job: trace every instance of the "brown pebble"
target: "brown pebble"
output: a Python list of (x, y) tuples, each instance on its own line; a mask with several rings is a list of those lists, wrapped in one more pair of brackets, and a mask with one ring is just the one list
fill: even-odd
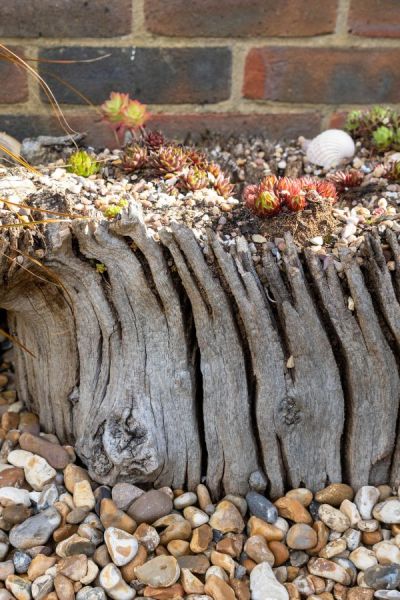
[(5, 433), (12, 429), (17, 429), (19, 424), (19, 414), (17, 413), (11, 412), (7, 412), (2, 415), (1, 422), (1, 426)]
[(210, 560), (212, 565), (217, 566), (221, 568), (228, 573), (230, 579), (234, 577), (236, 564), (232, 557), (212, 549), (210, 556)]
[(305, 507), (307, 508), (309, 506), (313, 499), (313, 495), (311, 491), (306, 488), (296, 488), (291, 490), (286, 493), (286, 496), (290, 498), (294, 498), (298, 501)]
[(247, 556), (258, 564), (262, 562), (267, 562), (270, 566), (274, 566), (274, 556), (272, 552), (271, 552), (265, 539), (263, 536), (250, 536), (247, 540), (244, 546), (244, 551), (247, 555)]
[(243, 535), (239, 534), (229, 534), (217, 543), (216, 548), (217, 551), (227, 554), (233, 558), (239, 558), (243, 548), (244, 540)]
[[(108, 564), (111, 562), (111, 558), (108, 552), (107, 546), (104, 543), (96, 548), (96, 550), (93, 555), (93, 559), (96, 564), (101, 568), (103, 568)], [(139, 549), (138, 554), (141, 548), (139, 545)], [(125, 567), (122, 567), (121, 572), (122, 570)]]
[(317, 555), (328, 542), (329, 536), (329, 530), (325, 524), (321, 521), (318, 521), (313, 524), (313, 528), (316, 533), (317, 537), (317, 542), (316, 546), (308, 550), (308, 554), (313, 555)]
[(73, 582), (67, 577), (61, 574), (57, 574), (54, 580), (54, 585), (57, 596), (60, 600), (74, 600), (75, 596), (74, 587)]
[(0, 471), (0, 488), (5, 487), (15, 487), (19, 488), (22, 487), (25, 481), (24, 472), (23, 468), (15, 467), (11, 467)]
[(32, 510), (22, 505), (9, 505), (2, 508), (2, 518), (10, 525), (15, 525), (21, 523), (31, 516)]
[(177, 583), (167, 588), (155, 588), (150, 586), (146, 586), (143, 591), (144, 597), (151, 598), (155, 600), (179, 600), (183, 599), (184, 594), (184, 590), (180, 584)]
[(212, 502), (208, 489), (205, 485), (201, 484), (199, 484), (196, 489), (196, 493), (198, 498), (198, 503), (200, 507), (204, 512), (206, 509)]
[(184, 556), (177, 558), (180, 569), (186, 568), (193, 572), (193, 573), (201, 575), (206, 573), (210, 565), (208, 558), (203, 554), (199, 554), (193, 555)]
[(206, 551), (212, 539), (212, 529), (208, 524), (204, 524), (194, 530), (193, 531), (192, 538), (190, 542), (190, 548), (193, 553), (202, 553)]
[(286, 541), (287, 545), (292, 549), (299, 550), (306, 550), (311, 549), (317, 545), (318, 540), (316, 531), (311, 527), (304, 523), (297, 523), (290, 528), (287, 534)]
[(250, 600), (250, 594), (249, 581), (242, 579), (236, 579), (234, 578), (230, 580), (230, 584), (233, 589), (238, 600)]
[(147, 552), (144, 546), (139, 545), (138, 551), (135, 557), (127, 564), (121, 567), (120, 568), (123, 579), (128, 583), (129, 583), (136, 578), (135, 571), (136, 567), (141, 566), (146, 562), (147, 558)]
[(359, 587), (355, 587), (353, 588), (349, 588), (347, 594), (347, 599), (345, 600), (372, 600), (374, 596), (374, 590), (372, 589), (365, 588)]
[(258, 517), (252, 516), (249, 520), (247, 526), (248, 533), (250, 536), (255, 535), (262, 535), (268, 542), (273, 541), (280, 541), (284, 538), (284, 534), (282, 530), (275, 526), (266, 522)]
[(273, 541), (268, 544), (269, 548), (273, 554), (275, 559), (274, 566), (278, 567), (284, 564), (289, 558), (289, 551), (286, 545), (281, 542), (277, 541)]
[(112, 500), (108, 498), (102, 498), (100, 510), (100, 520), (105, 528), (111, 527), (115, 527), (132, 534), (136, 529), (136, 521), (127, 514), (118, 508)]
[(351, 501), (354, 496), (354, 492), (351, 486), (341, 483), (333, 483), (323, 489), (319, 491), (315, 494), (315, 500), (322, 504), (329, 504), (335, 507), (340, 507), (341, 503), (345, 500)]
[(191, 554), (190, 545), (188, 541), (180, 540), (171, 540), (167, 545), (168, 552), (176, 558), (186, 555)]
[(257, 566), (257, 563), (254, 561), (248, 558), (247, 558), (242, 561), (242, 566), (245, 568), (247, 573), (250, 574), (253, 569), (253, 568)]
[(42, 437), (36, 436), (26, 432), (20, 436), (19, 443), (22, 449), (26, 450), (45, 458), (52, 467), (56, 469), (64, 469), (70, 463), (69, 455), (62, 446), (50, 442)]
[(66, 524), (65, 524), (56, 529), (53, 533), (53, 538), (56, 543), (58, 543), (65, 540), (77, 532), (78, 528), (78, 525)]
[(284, 518), (292, 521), (295, 523), (301, 523), (310, 524), (313, 522), (312, 518), (310, 514), (307, 510), (299, 501), (294, 498), (286, 496), (279, 499), (275, 502), (275, 506), (277, 507), (279, 515)]
[(168, 556), (169, 554), (168, 550), (164, 547), (164, 546), (160, 545), (156, 547), (155, 553), (158, 557), (159, 556), (163, 555)]
[(51, 556), (46, 556), (43, 554), (39, 554), (34, 557), (29, 565), (27, 575), (29, 580), (32, 581), (44, 574), (48, 568), (51, 568), (57, 561), (57, 557)]
[(382, 533), (380, 529), (377, 530), (373, 532), (362, 532), (361, 540), (363, 544), (368, 546), (371, 545), (371, 546), (381, 541), (382, 541), (383, 537)]
[(33, 435), (40, 435), (40, 425), (38, 416), (33, 413), (24, 411), (20, 413), (19, 429), (21, 433), (27, 432)]
[(20, 435), (20, 432), (17, 430), (11, 430), (9, 431), (8, 431), (6, 436), (6, 440), (10, 441), (13, 445), (14, 446), (18, 443)]
[(76, 483), (83, 480), (90, 482), (90, 478), (88, 472), (84, 469), (76, 465), (69, 463), (64, 470), (64, 484), (67, 490), (72, 494), (74, 490), (75, 484)]
[(210, 595), (214, 600), (235, 600), (235, 594), (232, 588), (224, 581), (220, 578), (212, 574), (207, 580), (205, 584), (204, 590), (206, 594)]

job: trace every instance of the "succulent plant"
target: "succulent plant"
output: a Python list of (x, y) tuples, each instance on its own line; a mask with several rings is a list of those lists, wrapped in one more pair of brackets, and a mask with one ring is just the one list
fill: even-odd
[(202, 170), (195, 166), (189, 168), (181, 177), (180, 184), (186, 189), (190, 191), (194, 191), (208, 187), (209, 181), (208, 177), (207, 172)]
[(147, 107), (138, 101), (130, 98), (128, 94), (116, 92), (112, 92), (109, 99), (104, 102), (100, 108), (104, 118), (122, 137), (127, 129), (132, 132), (144, 126), (150, 115), (147, 111)]
[(337, 190), (341, 192), (348, 188), (360, 186), (364, 178), (364, 174), (360, 171), (355, 169), (350, 169), (346, 171), (338, 171), (332, 174), (328, 174), (327, 178), (334, 183)]
[(211, 174), (215, 180), (222, 174), (223, 175), (222, 169), (221, 168), (217, 163), (211, 162), (212, 163), (208, 163), (206, 168), (207, 172)]
[(214, 188), (220, 196), (225, 198), (229, 198), (232, 194), (234, 186), (231, 182), (229, 177), (225, 177), (222, 171), (216, 179), (214, 183)]
[(306, 207), (306, 192), (302, 189), (301, 180), (297, 179), (290, 180), (289, 178), (288, 183), (288, 187), (284, 202), (288, 209), (292, 212), (298, 212), (302, 210)]
[(89, 153), (84, 150), (80, 150), (73, 153), (69, 158), (67, 166), (67, 171), (83, 177), (88, 177), (95, 174), (99, 172), (100, 168), (100, 164)]
[(373, 143), (379, 151), (385, 151), (389, 150), (393, 142), (394, 132), (392, 128), (382, 125), (375, 130), (372, 135)]
[(107, 206), (102, 210), (103, 214), (106, 218), (110, 219), (114, 218), (120, 214), (123, 208), (127, 206), (128, 204), (127, 200), (121, 199), (118, 203), (114, 203)]
[(336, 202), (337, 198), (337, 192), (335, 184), (332, 181), (321, 180), (317, 182), (317, 192), (319, 196), (326, 199), (330, 199)]
[(123, 156), (122, 160), (122, 164), (124, 169), (131, 172), (142, 168), (146, 165), (148, 158), (148, 152), (146, 147), (138, 144), (133, 144), (126, 147)]
[(188, 161), (186, 152), (182, 147), (171, 145), (160, 147), (157, 152), (152, 153), (151, 158), (151, 163), (158, 173), (163, 174), (161, 175), (178, 173), (180, 171), (186, 166)]
[(400, 114), (392, 108), (381, 106), (374, 106), (370, 110), (364, 111), (354, 111), (350, 112), (346, 120), (345, 129), (356, 139), (361, 139), (366, 147), (371, 147), (380, 152), (384, 152), (391, 149), (400, 148)]
[(155, 151), (166, 144), (166, 140), (162, 133), (158, 131), (149, 131), (144, 137), (144, 142), (148, 149), (152, 151)]
[(188, 163), (198, 167), (199, 168), (203, 170), (206, 170), (208, 165), (208, 161), (206, 157), (203, 153), (198, 152), (196, 149), (192, 148), (187, 148), (186, 152)]
[(257, 215), (261, 217), (270, 217), (279, 213), (281, 209), (281, 201), (279, 197), (268, 185), (264, 185), (264, 180), (258, 185), (250, 185), (245, 187), (243, 196), (246, 205)]

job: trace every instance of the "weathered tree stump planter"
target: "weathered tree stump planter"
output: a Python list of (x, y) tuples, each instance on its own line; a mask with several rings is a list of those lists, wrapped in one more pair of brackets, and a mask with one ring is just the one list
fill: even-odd
[[(45, 235), (46, 255), (43, 261), (64, 287), (55, 286), (48, 271), (19, 254), (20, 265), (6, 257), (16, 258), (16, 246), (26, 255), (34, 248), (39, 236), (31, 231), (4, 233), (0, 241), (0, 306), (7, 309), (11, 331), (36, 357), (16, 348), (16, 363), (19, 398), (40, 415), (41, 424), (64, 442), (72, 443), (94, 479), (111, 485), (118, 480), (193, 488), (204, 474), (215, 498), (225, 492), (246, 493), (250, 474), (258, 470), (266, 474), (272, 499), (283, 493), (285, 488), (305, 485), (315, 491), (329, 482), (345, 481), (354, 486), (400, 481), (400, 452), (397, 435), (400, 384), (397, 360), (400, 341), (400, 250), (395, 236), (389, 230), (387, 238), (397, 269), (388, 271), (379, 237), (369, 235), (365, 247), (366, 258), (361, 268), (355, 256), (344, 250), (339, 261), (324, 262), (307, 250), (300, 258), (293, 243), (288, 242), (281, 270), (272, 254), (264, 255), (262, 276), (256, 273), (245, 241), (239, 238), (229, 254), (211, 232), (206, 256), (189, 228), (177, 225), (160, 234), (160, 244), (149, 237), (139, 217), (132, 212), (118, 221), (97, 223), (81, 220), (49, 226)], [(105, 275), (96, 271), (96, 261), (106, 265)], [(348, 310), (348, 295), (353, 298), (355, 311)]]

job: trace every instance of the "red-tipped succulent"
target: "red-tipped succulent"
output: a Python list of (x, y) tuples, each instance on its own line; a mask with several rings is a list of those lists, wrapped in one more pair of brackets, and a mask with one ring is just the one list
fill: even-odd
[(155, 151), (166, 144), (166, 140), (162, 133), (158, 131), (149, 131), (144, 137), (144, 142), (150, 151)]
[(159, 148), (157, 152), (152, 153), (151, 159), (153, 168), (154, 167), (161, 175), (179, 173), (187, 164), (187, 158), (186, 151), (178, 146), (170, 145)]
[(191, 191), (202, 189), (208, 187), (209, 181), (208, 177), (207, 172), (200, 169), (195, 166), (190, 168), (182, 175), (181, 180), (181, 184), (184, 189)]
[(306, 194), (301, 185), (301, 182), (298, 178), (293, 180), (289, 180), (288, 193), (285, 198), (285, 204), (291, 212), (298, 212), (302, 210), (306, 207)]
[(278, 214), (281, 209), (281, 201), (278, 195), (274, 192), (271, 180), (265, 181), (266, 177), (259, 185), (250, 185), (245, 188), (244, 193), (244, 199), (247, 206), (257, 215), (261, 217), (269, 217)]
[(130, 171), (134, 171), (143, 168), (146, 164), (148, 159), (148, 155), (147, 148), (138, 144), (133, 144), (126, 147), (124, 153), (122, 160), (122, 165), (125, 170)]
[(356, 187), (360, 186), (364, 178), (364, 174), (360, 171), (355, 169), (350, 169), (346, 171), (338, 171), (332, 174), (328, 174), (327, 178), (335, 184), (337, 191), (343, 192), (348, 188)]
[(317, 184), (317, 193), (318, 193), (320, 197), (333, 200), (335, 203), (337, 199), (337, 192), (335, 184), (329, 181), (320, 180)]

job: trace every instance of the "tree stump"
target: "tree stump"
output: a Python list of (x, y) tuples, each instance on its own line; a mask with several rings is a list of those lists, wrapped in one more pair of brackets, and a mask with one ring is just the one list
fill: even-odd
[[(386, 243), (393, 256), (395, 271), (389, 272), (380, 238), (375, 234), (366, 237), (363, 266), (350, 251), (343, 251), (338, 260), (322, 260), (308, 250), (300, 254), (288, 236), (282, 264), (268, 251), (256, 272), (245, 240), (241, 237), (227, 250), (211, 230), (205, 250), (200, 247), (191, 229), (177, 223), (160, 232), (160, 243), (149, 236), (139, 214), (131, 207), (130, 212), (114, 222), (77, 221), (49, 226), (43, 234), (31, 230), (4, 232), (0, 241), (0, 306), (8, 311), (10, 331), (34, 355), (15, 347), (19, 398), (38, 414), (43, 427), (74, 447), (95, 481), (110, 484), (123, 481), (194, 488), (204, 475), (214, 498), (224, 493), (246, 493), (250, 474), (257, 470), (266, 475), (270, 495), (275, 499), (289, 487), (306, 486), (315, 491), (330, 482), (346, 481), (354, 486), (400, 482), (400, 450), (397, 440), (399, 393), (398, 349), (400, 344), (400, 251), (395, 235), (388, 231)], [(42, 266), (33, 259), (36, 247), (46, 248)], [(106, 265), (102, 274), (95, 264)], [(349, 295), (355, 310), (348, 309)]]

